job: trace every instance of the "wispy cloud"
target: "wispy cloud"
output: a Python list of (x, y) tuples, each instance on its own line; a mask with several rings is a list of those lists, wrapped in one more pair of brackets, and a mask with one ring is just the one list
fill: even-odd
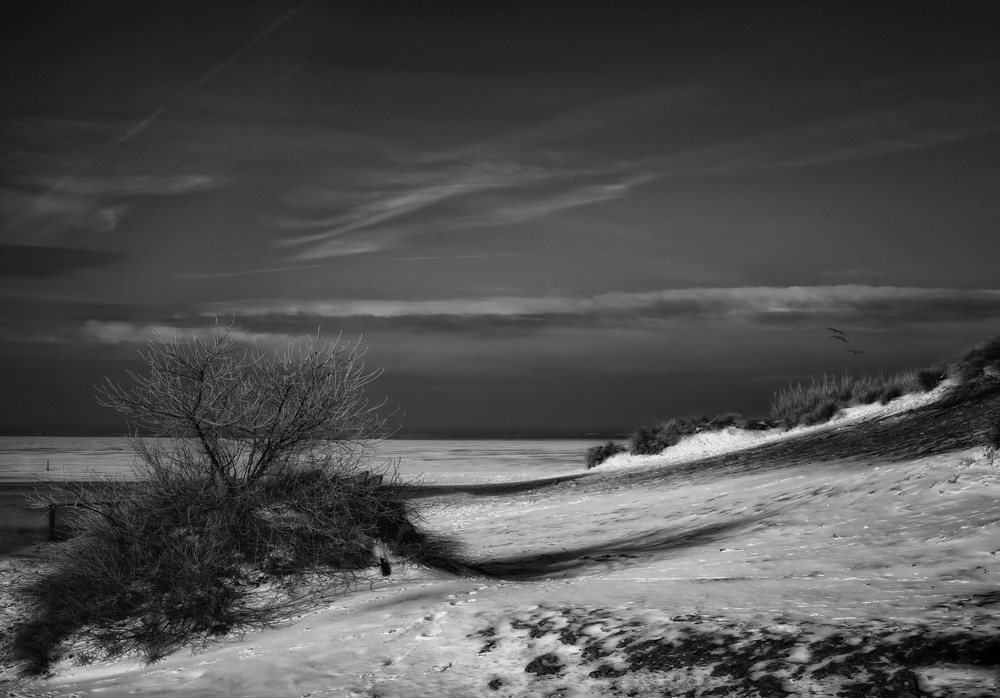
[(295, 255), (294, 259), (303, 260), (373, 251), (391, 246), (403, 233), (383, 230), (379, 236), (360, 242), (345, 242), (338, 239), (351, 233), (374, 228), (449, 200), (487, 190), (526, 185), (548, 178), (552, 175), (538, 170), (488, 161), (472, 164), (466, 163), (437, 170), (431, 169), (421, 172), (369, 172), (359, 178), (363, 188), (347, 189), (334, 185), (328, 191), (318, 192), (315, 187), (290, 194), (289, 201), (299, 208), (306, 208), (309, 213), (278, 220), (279, 227), (286, 230), (313, 230), (317, 232), (294, 235), (274, 242), (276, 247), (308, 247)]
[(477, 318), (524, 319), (536, 325), (538, 320), (559, 324), (611, 323), (647, 326), (651, 323), (741, 323), (773, 328), (799, 328), (810, 324), (845, 320), (879, 329), (897, 324), (954, 322), (1000, 316), (1000, 289), (959, 289), (843, 285), (839, 286), (709, 288), (676, 289), (638, 293), (609, 293), (586, 297), (554, 296), (530, 297), (505, 296), (471, 299), (409, 300), (294, 301), (248, 300), (206, 305), (201, 311), (206, 317), (234, 314), (240, 317), (287, 317), (313, 320), (323, 318), (360, 318), (401, 319), (456, 317), (473, 323)]
[(334, 217), (306, 222), (283, 221), (284, 228), (331, 226), (324, 231), (282, 239), (275, 243), (275, 247), (305, 247), (291, 258), (298, 261), (373, 252), (390, 247), (402, 236), (400, 232), (394, 232), (383, 229), (375, 236), (369, 236), (365, 239), (343, 240), (344, 236), (354, 232), (368, 229), (420, 210), (437, 203), (478, 189), (471, 183), (457, 183), (448, 185), (432, 186), (408, 192), (376, 196)]
[(80, 177), (72, 180), (61, 188), (67, 192), (75, 195), (96, 197), (107, 196), (172, 196), (205, 191), (218, 187), (223, 181), (221, 177), (206, 174), (154, 175), (137, 174), (130, 175), (103, 177)]
[(313, 184), (289, 193), (286, 198), (290, 204), (306, 212), (277, 221), (280, 227), (289, 230), (327, 228), (323, 232), (284, 239), (279, 246), (309, 242), (367, 227), (431, 206), (442, 201), (480, 191), (533, 184), (562, 174), (537, 168), (520, 166), (511, 162), (486, 159), (477, 161), (453, 161), (432, 167), (414, 168), (408, 161), (415, 156), (407, 154), (385, 168), (372, 166), (353, 173), (349, 184), (345, 185), (340, 170), (333, 172), (331, 185)]
[(461, 259), (488, 259), (531, 256), (528, 253), (489, 253), (487, 254), (467, 254), (445, 255), (431, 255), (400, 257), (390, 258), (384, 261), (421, 261), (438, 260)]
[(558, 339), (564, 352), (570, 337), (610, 340), (609, 328), (625, 332), (622, 337), (656, 337), (658, 343), (670, 337), (704, 336), (704, 332), (726, 331), (736, 336), (760, 337), (759, 333), (814, 332), (823, 337), (826, 326), (844, 327), (867, 335), (987, 326), (1000, 316), (1000, 289), (966, 289), (854, 286), (713, 288), (669, 290), (644, 293), (611, 293), (588, 297), (551, 296), (409, 301), (358, 300), (333, 302), (312, 300), (258, 301), (249, 300), (215, 303), (142, 320), (133, 307), (98, 315), (45, 341), (115, 345), (150, 341), (157, 330), (164, 335), (210, 337), (218, 317), (225, 322), (236, 316), (239, 330), (251, 328), (248, 338), (269, 350), (317, 333), (317, 328), (343, 328), (350, 333), (393, 338), (389, 351), (414, 343), (445, 342), (457, 362), (469, 346), (448, 344), (454, 339), (485, 340), (523, 352), (549, 352), (550, 340)]
[[(353, 183), (345, 185), (343, 172), (337, 172), (336, 181), (325, 192), (319, 187), (293, 194), (287, 199), (296, 212), (278, 221), (278, 226), (291, 234), (275, 242), (277, 248), (291, 248), (291, 261), (313, 260), (388, 249), (426, 233), (518, 223), (576, 208), (624, 197), (638, 187), (657, 178), (704, 174), (736, 175), (867, 160), (973, 139), (1000, 130), (1000, 111), (987, 100), (937, 100), (906, 93), (898, 103), (877, 102), (860, 108), (855, 102), (817, 120), (808, 110), (772, 121), (784, 126), (734, 140), (724, 130), (694, 149), (678, 149), (678, 141), (663, 140), (661, 132), (650, 136), (651, 149), (662, 151), (652, 156), (610, 161), (577, 141), (590, 129), (612, 138), (636, 117), (619, 109), (630, 97), (584, 107), (502, 138), (441, 152), (407, 152), (382, 166), (352, 173)], [(704, 95), (691, 90), (659, 94), (643, 112), (648, 122), (652, 113), (663, 112), (666, 119), (671, 108), (696, 112)], [(556, 126), (564, 121), (573, 125), (575, 144), (571, 150)], [(538, 157), (539, 150), (558, 142), (563, 144), (560, 157)], [(364, 243), (345, 240), (364, 234)]]
[[(181, 274), (176, 278), (202, 279), (236, 277), (268, 274), (289, 273), (309, 269), (327, 268), (351, 263), (346, 261), (325, 261), (309, 264), (298, 264), (270, 267), (265, 267), (227, 272), (197, 273)], [(529, 253), (488, 253), (484, 254), (425, 255), (382, 258), (379, 263), (398, 262), (412, 262), (442, 260), (491, 259), (529, 256)]]
[(125, 321), (103, 320), (89, 320), (84, 323), (81, 334), (84, 339), (105, 344), (116, 344), (126, 342), (149, 342), (154, 340), (158, 335), (168, 339), (176, 336), (182, 338), (195, 337), (204, 341), (213, 337), (214, 327), (203, 324), (199, 325), (180, 326), (158, 325)]
[(555, 194), (546, 198), (541, 197), (503, 206), (493, 210), (485, 210), (477, 217), (462, 221), (463, 225), (472, 226), (495, 225), (527, 221), (565, 210), (594, 204), (623, 197), (636, 187), (657, 179), (657, 175), (643, 175), (635, 176), (609, 184), (584, 185), (572, 190)]
[(72, 226), (87, 228), (100, 232), (110, 232), (117, 228), (132, 207), (142, 199), (185, 195), (209, 191), (222, 185), (226, 180), (219, 176), (203, 174), (165, 175), (80, 176), (54, 180), (42, 176), (0, 189), (0, 213), (6, 220), (11, 229), (44, 221), (53, 227)]
[[(382, 250), (398, 245), (401, 240), (421, 234), (523, 222), (565, 210), (623, 197), (636, 187), (655, 179), (654, 175), (629, 173), (617, 174), (510, 166), (502, 169), (490, 163), (486, 168), (442, 176), (436, 173), (402, 178), (393, 175), (382, 182), (371, 182), (370, 186), (381, 191), (361, 193), (331, 192), (327, 198), (339, 212), (331, 216), (288, 218), (278, 222), (286, 230), (327, 228), (320, 231), (286, 238), (275, 243), (276, 248), (303, 246), (291, 259), (299, 261)], [(412, 216), (433, 206), (463, 198), (463, 204), (441, 212), (430, 219), (414, 220)], [(351, 235), (364, 231), (364, 238)]]
[(866, 160), (969, 140), (1000, 131), (1000, 111), (994, 103), (983, 101), (954, 102), (912, 101), (889, 107), (871, 108), (807, 123), (800, 123), (766, 133), (729, 142), (722, 142), (692, 151), (674, 153), (651, 159), (659, 164), (656, 170), (668, 175), (677, 175), (698, 172), (729, 174), (745, 174), (764, 170), (787, 169)]
[[(73, 339), (108, 345), (131, 344), (147, 344), (160, 339), (186, 341), (193, 338), (205, 342), (212, 342), (216, 332), (216, 324), (197, 323), (160, 324), (122, 321), (107, 321), (91, 320), (86, 322)], [(245, 344), (253, 344), (265, 351), (285, 350), (290, 343), (302, 341), (309, 337), (315, 337), (315, 328), (311, 328), (311, 332), (295, 333), (251, 331), (239, 325), (232, 326), (232, 336), (239, 337)], [(229, 326), (227, 322), (222, 322), (223, 327)]]

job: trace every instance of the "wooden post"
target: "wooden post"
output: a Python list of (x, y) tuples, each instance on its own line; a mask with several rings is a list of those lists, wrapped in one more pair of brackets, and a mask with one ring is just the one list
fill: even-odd
[(57, 510), (57, 505), (50, 505), (49, 510), (49, 541), (57, 541), (56, 532)]

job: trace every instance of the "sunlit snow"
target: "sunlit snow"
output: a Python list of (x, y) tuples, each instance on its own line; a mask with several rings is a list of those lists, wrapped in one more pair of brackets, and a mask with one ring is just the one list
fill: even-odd
[[(490, 496), (455, 493), (421, 499), (427, 528), (457, 535), (497, 577), (449, 577), (397, 562), (392, 577), (371, 576), (353, 595), (331, 597), (309, 613), (277, 629), (223, 641), (200, 653), (180, 652), (150, 667), (123, 660), (80, 667), (65, 661), (53, 677), (26, 690), (28, 695), (259, 696), (634, 696), (697, 695), (713, 687), (731, 695), (836, 695), (847, 686), (892, 679), (899, 695), (922, 695), (977, 696), (994, 694), (1000, 684), (996, 666), (916, 653), (908, 669), (871, 673), (877, 653), (941, 635), (942, 643), (995, 641), (1000, 625), (1000, 510), (1000, 470), (977, 449), (900, 462), (827, 461), (688, 483), (624, 485), (615, 476), (626, 468), (669, 468), (681, 458), (759, 440), (733, 433), (726, 444), (695, 438), (656, 458), (621, 457), (585, 477), (522, 493)], [(845, 419), (861, 419), (874, 410), (857, 409)], [(932, 396), (892, 404), (902, 410)]]

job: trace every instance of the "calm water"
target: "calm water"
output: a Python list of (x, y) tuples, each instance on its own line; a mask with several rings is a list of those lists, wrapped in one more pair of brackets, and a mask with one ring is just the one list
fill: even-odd
[[(379, 461), (398, 458), (400, 475), (406, 480), (417, 480), (427, 483), (487, 482), (528, 479), (583, 470), (586, 449), (603, 442), (599, 440), (536, 440), (532, 439), (474, 440), (416, 440), (395, 439), (382, 442), (378, 451)], [(120, 437), (0, 437), (0, 482), (31, 480), (46, 473), (53, 477), (81, 477), (129, 473), (133, 459), (133, 452)]]

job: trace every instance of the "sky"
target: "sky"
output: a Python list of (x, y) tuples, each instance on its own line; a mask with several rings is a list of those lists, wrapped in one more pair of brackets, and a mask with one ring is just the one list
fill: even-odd
[[(402, 409), (401, 435), (609, 435), (682, 414), (767, 413), (774, 390), (819, 376), (919, 368), (1000, 332), (1000, 47), (984, 3), (736, 2), (399, 2), (388, 0), (175, 0), (171, 2), (10, 0), (3, 7), (0, 135), (0, 433), (115, 434), (126, 428), (120, 415), (96, 403), (94, 385), (143, 369), (137, 353), (158, 331), (187, 337), (233, 321), (270, 350), (307, 335), (364, 340), (369, 366), (385, 369), (368, 393)], [(847, 342), (833, 340), (827, 326), (845, 331)]]

